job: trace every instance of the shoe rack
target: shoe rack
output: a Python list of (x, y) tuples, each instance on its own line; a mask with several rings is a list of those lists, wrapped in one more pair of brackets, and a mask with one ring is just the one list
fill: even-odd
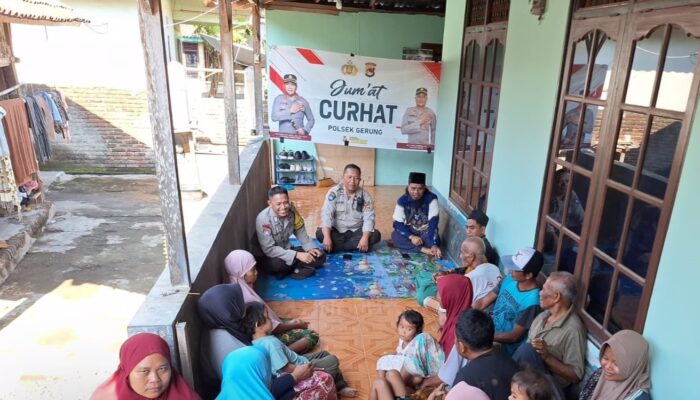
[(300, 186), (312, 186), (316, 184), (316, 161), (314, 157), (309, 155), (306, 151), (287, 151), (283, 150), (275, 155), (275, 178), (277, 184), (288, 184)]

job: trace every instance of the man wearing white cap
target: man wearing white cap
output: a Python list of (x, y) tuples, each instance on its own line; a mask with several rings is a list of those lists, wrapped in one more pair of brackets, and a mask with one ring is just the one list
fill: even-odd
[(474, 308), (484, 309), (494, 303), (493, 316), (496, 332), (495, 341), (503, 344), (502, 348), (508, 355), (512, 355), (515, 351), (525, 340), (530, 326), (535, 318), (541, 311), (539, 299), (540, 290), (536, 281), (543, 264), (543, 257), (540, 252), (527, 246), (511, 256), (506, 256), (502, 258), (505, 269), (511, 272), (505, 277), (493, 291), (474, 303)]
[[(527, 337), (528, 330), (535, 318), (541, 310), (539, 306), (539, 296), (540, 290), (537, 285), (536, 278), (542, 268), (543, 260), (542, 254), (536, 250), (528, 247), (521, 250), (512, 256), (506, 256), (502, 258), (505, 268), (510, 270), (510, 275), (503, 279), (497, 287), (489, 294), (473, 303), (473, 308), (482, 310), (496, 302), (492, 317), (494, 322), (495, 332), (494, 341), (504, 344), (501, 349), (510, 356)], [(458, 371), (466, 364), (466, 360), (461, 356), (454, 346), (438, 374), (439, 380), (449, 385), (453, 384)], [(429, 383), (439, 383), (435, 378)]]

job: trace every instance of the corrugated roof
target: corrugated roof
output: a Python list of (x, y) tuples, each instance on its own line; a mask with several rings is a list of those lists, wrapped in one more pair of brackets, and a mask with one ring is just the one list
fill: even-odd
[(0, 21), (10, 23), (34, 24), (45, 25), (76, 25), (82, 23), (89, 23), (89, 20), (79, 17), (72, 8), (65, 5), (58, 0), (0, 0)]

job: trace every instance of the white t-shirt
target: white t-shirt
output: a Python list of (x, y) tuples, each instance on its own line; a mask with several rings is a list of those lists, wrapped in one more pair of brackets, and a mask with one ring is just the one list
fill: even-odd
[(473, 303), (489, 293), (497, 286), (502, 277), (499, 269), (495, 264), (485, 263), (478, 266), (472, 271), (465, 275), (470, 279), (472, 284), (473, 296)]

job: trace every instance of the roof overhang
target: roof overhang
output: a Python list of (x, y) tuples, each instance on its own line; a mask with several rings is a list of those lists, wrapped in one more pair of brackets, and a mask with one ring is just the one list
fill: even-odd
[(39, 25), (78, 25), (81, 23), (89, 23), (90, 21), (77, 15), (72, 8), (65, 5), (58, 0), (0, 0), (0, 22), (11, 23)]
[[(233, 43), (233, 49), (234, 63), (241, 65), (248, 66), (253, 65), (253, 49), (249, 47), (235, 43)], [(206, 43), (217, 51), (220, 52), (221, 47), (220, 43), (220, 39), (216, 37), (204, 34), (199, 34), (204, 40), (205, 44)]]

